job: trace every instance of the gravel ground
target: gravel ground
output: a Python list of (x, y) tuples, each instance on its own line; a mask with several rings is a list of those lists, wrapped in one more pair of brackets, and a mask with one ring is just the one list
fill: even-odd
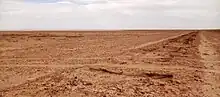
[(220, 97), (220, 31), (216, 30), (217, 31), (123, 31), (75, 32), (0, 32), (0, 97), (85, 97)]

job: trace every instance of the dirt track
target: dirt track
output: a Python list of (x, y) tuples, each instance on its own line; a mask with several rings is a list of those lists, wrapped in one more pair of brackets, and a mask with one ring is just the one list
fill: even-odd
[(7, 97), (52, 97), (124, 97), (207, 97), (220, 97), (220, 31), (141, 31), (132, 32), (130, 31), (122, 31), (120, 32), (76, 32), (72, 33), (66, 32), (61, 33), (55, 32), (49, 32), (45, 33), (41, 32), (12, 32), (14, 33), (4, 32), (0, 33), (0, 96)]

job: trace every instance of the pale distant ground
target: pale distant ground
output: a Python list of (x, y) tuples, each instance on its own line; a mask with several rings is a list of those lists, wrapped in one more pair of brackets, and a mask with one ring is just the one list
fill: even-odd
[(25, 31), (15, 32), (11, 31), (5, 32), (0, 32), (0, 97), (49, 97), (133, 97), (220, 97), (220, 30), (198, 31), (175, 30), (171, 31), (161, 30), (150, 31), (132, 30), (130, 31), (71, 31), (67, 32), (63, 31)]

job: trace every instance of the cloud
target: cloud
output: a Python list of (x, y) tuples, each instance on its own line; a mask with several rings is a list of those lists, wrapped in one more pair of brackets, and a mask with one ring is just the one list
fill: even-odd
[(59, 29), (105, 29), (144, 28), (220, 28), (220, 6), (219, 8), (220, 0), (134, 0), (71, 0), (1, 0), (0, 4), (0, 29), (5, 30), (9, 30), (16, 29), (14, 30), (33, 29), (50, 29), (54, 30)]

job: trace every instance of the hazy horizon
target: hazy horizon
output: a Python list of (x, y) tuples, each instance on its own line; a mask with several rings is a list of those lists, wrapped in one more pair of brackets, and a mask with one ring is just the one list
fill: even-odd
[(220, 1), (218, 0), (157, 0), (96, 0), (0, 0), (0, 30), (112, 30), (141, 29), (216, 29), (220, 28)]

